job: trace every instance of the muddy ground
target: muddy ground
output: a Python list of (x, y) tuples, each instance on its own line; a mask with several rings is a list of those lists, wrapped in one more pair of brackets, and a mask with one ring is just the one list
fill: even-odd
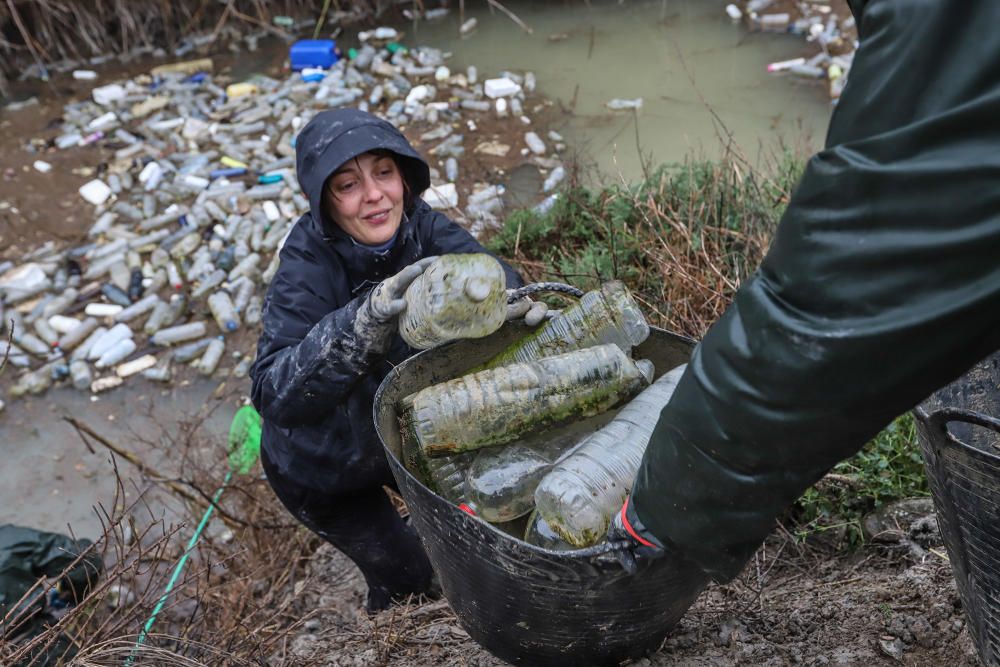
[[(920, 560), (901, 545), (872, 545), (850, 554), (838, 553), (821, 546), (801, 545), (777, 535), (760, 551), (741, 577), (731, 584), (707, 589), (655, 653), (627, 664), (646, 666), (697, 665), (724, 667), (739, 665), (892, 665), (969, 667), (979, 664), (943, 547), (934, 547)], [(468, 637), (444, 601), (427, 602), (394, 608), (369, 620), (361, 609), (365, 585), (353, 565), (330, 547), (320, 547), (309, 568), (327, 582), (304, 593), (308, 608), (315, 610), (289, 648), (293, 663), (336, 666), (361, 665), (469, 665), (490, 666), (507, 664), (486, 652)]]

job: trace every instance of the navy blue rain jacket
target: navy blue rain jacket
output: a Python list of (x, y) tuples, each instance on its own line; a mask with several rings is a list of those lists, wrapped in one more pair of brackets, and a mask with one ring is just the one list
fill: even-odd
[[(263, 417), (263, 449), (270, 462), (285, 476), (309, 488), (334, 493), (350, 493), (392, 480), (373, 423), (373, 397), (382, 379), (396, 365), (415, 352), (396, 334), (387, 355), (344, 353), (368, 347), (356, 341), (353, 326), (356, 313), (374, 286), (421, 258), (449, 253), (487, 252), (469, 233), (412, 194), (407, 199), (404, 218), (392, 249), (381, 255), (360, 246), (322, 213), (322, 189), (329, 176), (349, 158), (378, 148), (395, 152), (411, 193), (422, 193), (429, 185), (429, 167), (393, 125), (363, 111), (341, 109), (318, 114), (300, 133), (296, 146), (298, 179), (311, 207), (295, 224), (280, 253), (280, 265), (266, 296), (257, 359), (251, 370), (253, 403)], [(521, 278), (505, 264), (509, 287), (522, 286)]]

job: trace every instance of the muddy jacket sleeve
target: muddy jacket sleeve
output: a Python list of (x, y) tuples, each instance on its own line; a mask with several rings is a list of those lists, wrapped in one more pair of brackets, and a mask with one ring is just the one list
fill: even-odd
[(851, 455), (894, 418), (1000, 346), (996, 316), (1000, 303), (1000, 82), (1000, 4), (994, 0), (928, 3), (921, 0), (852, 1), (862, 39), (844, 93), (832, 120), (825, 149), (810, 160), (759, 270), (742, 286), (729, 309), (700, 342), (671, 402), (662, 411), (634, 485), (630, 509), (650, 533), (671, 549), (688, 556), (719, 581), (735, 577), (788, 505), (839, 461)]
[(366, 306), (367, 292), (338, 307), (330, 302), (329, 295), (320, 288), (327, 279), (308, 270), (308, 263), (297, 262), (295, 257), (282, 256), (282, 264), (288, 270), (279, 270), (269, 290), (263, 317), (263, 329), (258, 347), (258, 359), (253, 368), (253, 401), (264, 419), (286, 427), (321, 421), (328, 412), (320, 408), (320, 399), (327, 405), (340, 401), (368, 371), (373, 361), (384, 354), (384, 340), (376, 340), (356, 330), (359, 309)]

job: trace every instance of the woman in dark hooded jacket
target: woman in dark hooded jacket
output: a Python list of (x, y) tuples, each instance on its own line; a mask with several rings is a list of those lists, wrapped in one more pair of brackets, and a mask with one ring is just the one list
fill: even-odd
[[(430, 185), (429, 167), (393, 125), (367, 113), (348, 108), (318, 113), (296, 139), (297, 176), (311, 208), (292, 229), (280, 253), (280, 266), (267, 292), (257, 359), (251, 371), (253, 403), (263, 417), (262, 465), (277, 496), (297, 519), (353, 559), (365, 576), (369, 589), (366, 607), (373, 612), (408, 594), (426, 592), (432, 580), (432, 569), (414, 531), (400, 518), (382, 487), (395, 484), (375, 431), (372, 414), (374, 393), (387, 372), (413, 353), (397, 334), (397, 316), (405, 307), (404, 290), (436, 256), (447, 253), (487, 252), (468, 232), (432, 209), (418, 196)], [(505, 263), (508, 288), (521, 286), (521, 278)], [(538, 303), (525, 318), (536, 323), (544, 314), (544, 306)]]

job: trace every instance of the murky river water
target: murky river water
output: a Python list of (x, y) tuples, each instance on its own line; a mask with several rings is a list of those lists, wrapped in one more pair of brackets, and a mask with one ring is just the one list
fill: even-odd
[[(458, 38), (459, 12), (454, 12), (441, 20), (400, 27), (408, 31), (407, 42), (434, 45), (453, 53), (452, 65), (476, 64), (481, 75), (493, 76), (505, 69), (536, 72), (539, 90), (566, 111), (555, 125), (586, 163), (596, 164), (603, 178), (623, 178), (630, 182), (642, 177), (640, 155), (654, 163), (680, 161), (696, 152), (710, 157), (719, 154), (722, 138), (730, 136), (754, 160), (761, 150), (773, 152), (779, 141), (805, 149), (821, 146), (832, 109), (823, 89), (766, 73), (767, 63), (800, 55), (806, 47), (799, 36), (749, 33), (725, 15), (723, 2), (696, 0), (665, 0), (660, 2), (582, 3), (575, 0), (565, 3), (505, 3), (533, 32), (529, 35), (501, 14), (491, 17), (485, 3), (467, 3), (466, 17), (478, 17), (478, 29), (465, 39)], [(610, 112), (604, 105), (613, 98), (644, 98), (640, 112)]]

